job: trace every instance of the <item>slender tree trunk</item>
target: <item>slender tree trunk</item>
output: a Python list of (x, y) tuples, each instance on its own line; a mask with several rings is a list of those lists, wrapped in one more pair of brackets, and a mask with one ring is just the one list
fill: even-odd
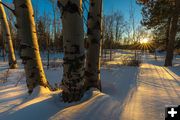
[(2, 49), (3, 61), (6, 62), (6, 47), (5, 42), (3, 38), (3, 35), (2, 37)]
[(107, 49), (105, 47), (104, 51), (104, 55), (103, 58), (105, 62), (106, 60), (106, 51)]
[(135, 46), (134, 55), (134, 60), (137, 60), (137, 50)]
[(169, 35), (169, 39), (167, 52), (165, 62), (165, 66), (172, 66), (173, 57), (174, 47), (175, 40), (177, 32), (178, 25), (177, 27), (177, 25), (179, 16), (180, 8), (180, 1), (178, 0), (176, 0), (175, 3), (175, 11), (173, 11), (173, 14), (171, 22), (170, 30)]
[(166, 44), (165, 48), (166, 46), (166, 52), (168, 48), (169, 37), (169, 34), (171, 22), (171, 17), (168, 18), (168, 19), (166, 31)]
[(109, 51), (109, 58), (110, 56), (109, 60), (112, 61), (112, 50), (113, 40), (113, 36), (111, 31), (110, 43), (109, 46), (110, 46)]
[(87, 41), (88, 41), (87, 55), (86, 61), (85, 74), (85, 85), (86, 89), (89, 89), (93, 87), (97, 88), (101, 90), (100, 73), (100, 50), (102, 34), (101, 30), (102, 30), (101, 22), (102, 20), (101, 18), (102, 0), (90, 0), (90, 5), (88, 19), (88, 34), (87, 32), (88, 37)]
[(50, 51), (50, 46), (49, 48), (50, 44), (50, 38), (48, 34), (48, 36), (47, 49), (47, 69), (49, 69), (50, 63), (50, 55), (49, 57)]
[(116, 20), (116, 25), (115, 29), (116, 27), (115, 32), (115, 37), (116, 41), (119, 41), (119, 31), (120, 25), (119, 27), (120, 24), (118, 20), (118, 17)]
[(20, 42), (20, 52), (21, 58), (23, 62), (26, 75), (27, 86), (29, 90), (29, 93), (32, 93), (34, 88), (37, 86), (49, 87), (48, 81), (46, 79), (42, 63), (40, 55), (37, 37), (36, 28), (34, 20), (34, 15), (31, 0), (14, 0), (15, 10), (15, 15), (16, 15), (18, 32), (19, 36), (18, 36), (21, 41)]
[[(100, 18), (103, 20), (101, 22), (102, 26), (102, 30), (101, 30), (102, 32), (102, 36), (101, 40), (102, 38), (101, 43), (101, 57), (104, 61), (104, 44), (105, 38), (104, 34), (105, 36), (104, 32), (105, 26), (104, 28), (103, 18)], [(101, 17), (103, 17), (102, 15)], [(102, 10), (103, 10), (103, 9), (102, 8)]]
[[(101, 43), (100, 44), (101, 44), (101, 48), (100, 51), (101, 51), (100, 55), (101, 55), (101, 59), (103, 59), (104, 60), (104, 38), (102, 37)], [(103, 36), (103, 35), (102, 35)]]
[(154, 51), (155, 60), (157, 60), (156, 48)]
[(53, 10), (54, 18), (53, 22), (54, 32), (54, 38), (53, 45), (54, 55), (57, 51), (57, 49), (55, 44), (57, 40), (56, 26), (56, 6), (53, 5)]
[(62, 90), (63, 88), (62, 97), (64, 101), (65, 102), (71, 102), (80, 100), (83, 95), (84, 91), (83, 89), (84, 85), (84, 64), (85, 56), (84, 39), (84, 35), (82, 11), (82, 0), (59, 0), (58, 2), (58, 6), (60, 9), (62, 17), (63, 32), (64, 54), (64, 65), (63, 63), (64, 68), (63, 69), (64, 71), (62, 83)]
[[(14, 69), (17, 68), (17, 64), (15, 55), (13, 46), (12, 39), (10, 31), (9, 26), (5, 12), (4, 8), (2, 4), (0, 4), (0, 21), (2, 26), (3, 32), (3, 37), (5, 40), (3, 41), (6, 41), (8, 46), (8, 53), (9, 51), (8, 55), (9, 61), (9, 65), (10, 69)], [(0, 1), (1, 3), (1, 0)]]

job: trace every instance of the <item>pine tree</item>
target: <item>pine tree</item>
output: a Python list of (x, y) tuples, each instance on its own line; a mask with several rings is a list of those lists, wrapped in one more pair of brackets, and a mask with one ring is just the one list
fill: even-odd
[[(163, 39), (166, 47), (165, 47), (167, 52), (165, 62), (165, 66), (172, 66), (173, 54), (175, 43), (176, 36), (177, 32), (178, 24), (178, 18), (180, 14), (180, 9), (179, 0), (172, 0), (174, 1), (166, 0), (159, 0), (155, 1), (153, 0), (149, 0), (145, 2), (143, 2), (143, 6), (142, 10), (143, 16), (142, 24), (148, 28), (151, 29), (163, 31), (164, 27), (166, 28), (165, 35), (165, 39)], [(142, 4), (142, 0), (137, 0), (140, 1)]]
[(63, 69), (64, 71), (62, 83), (62, 90), (63, 88), (62, 97), (64, 101), (65, 102), (71, 102), (80, 100), (83, 95), (84, 89), (83, 91), (84, 81), (84, 62), (85, 58), (84, 39), (83, 19), (82, 14), (82, 0), (59, 0), (58, 2), (58, 6), (60, 9), (62, 17), (63, 32), (64, 50), (64, 60)]
[(162, 25), (166, 25), (168, 24), (168, 20), (171, 16), (172, 7), (170, 2), (168, 1), (170, 0), (158, 0), (156, 1), (150, 0), (145, 4), (143, 4), (142, 10), (142, 14), (143, 18), (141, 22), (142, 24), (143, 25), (147, 27), (145, 28), (151, 29), (155, 29)]
[(170, 28), (169, 35), (168, 45), (167, 49), (167, 53), (165, 61), (165, 66), (172, 66), (173, 54), (175, 45), (175, 41), (178, 27), (178, 21), (180, 13), (180, 2), (179, 0), (175, 0), (174, 8), (172, 16)]
[(16, 28), (17, 26), (18, 32), (18, 39), (20, 39), (20, 56), (24, 65), (24, 69), (25, 69), (27, 85), (30, 94), (31, 93), (32, 93), (34, 88), (37, 86), (49, 87), (49, 84), (46, 78), (43, 67), (40, 55), (37, 37), (36, 28), (34, 20), (34, 15), (31, 0), (14, 0), (15, 9), (15, 13), (17, 22)]

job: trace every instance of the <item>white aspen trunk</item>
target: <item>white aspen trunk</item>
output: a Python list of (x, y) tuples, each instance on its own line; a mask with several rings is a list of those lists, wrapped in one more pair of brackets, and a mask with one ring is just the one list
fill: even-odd
[[(0, 4), (0, 20), (2, 27), (4, 41), (6, 41), (8, 47), (8, 51), (9, 65), (10, 69), (15, 69), (17, 68), (17, 64), (15, 55), (13, 46), (12, 39), (9, 26), (6, 15), (4, 8), (2, 4)], [(1, 0), (0, 1), (1, 3)]]
[(88, 37), (87, 42), (88, 42), (87, 51), (86, 61), (85, 72), (85, 85), (86, 89), (92, 88), (93, 87), (97, 88), (101, 90), (100, 75), (100, 50), (102, 35), (101, 29), (102, 27), (101, 23), (102, 19), (101, 20), (102, 12), (102, 0), (90, 0), (90, 5), (88, 19), (88, 34), (87, 32)]
[(27, 86), (29, 90), (29, 93), (32, 93), (34, 88), (37, 86), (50, 87), (45, 75), (41, 59), (39, 49), (37, 37), (36, 28), (34, 19), (34, 15), (32, 5), (31, 0), (14, 0), (15, 9), (15, 13), (17, 21), (18, 34), (19, 34), (18, 36), (21, 41), (20, 42), (20, 54), (23, 62), (26, 75)]
[(63, 63), (64, 71), (62, 85), (63, 90), (62, 97), (65, 103), (66, 102), (71, 102), (80, 100), (83, 95), (84, 90), (84, 62), (85, 58), (84, 39), (84, 35), (82, 11), (82, 0), (58, 0), (58, 5), (60, 9), (62, 17), (63, 32), (64, 54), (64, 65)]

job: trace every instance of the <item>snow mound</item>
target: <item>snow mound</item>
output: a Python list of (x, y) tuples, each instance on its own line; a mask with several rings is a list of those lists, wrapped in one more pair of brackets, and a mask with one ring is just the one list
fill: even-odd
[(88, 91), (87, 91), (79, 104), (75, 104), (60, 111), (51, 117), (50, 120), (103, 120), (108, 120), (112, 119), (114, 120), (118, 119), (121, 112), (121, 102), (110, 96), (106, 94), (100, 92), (100, 91), (96, 89), (92, 89)]
[(35, 87), (31, 95), (29, 96), (32, 98), (34, 98), (45, 95), (49, 95), (51, 92), (48, 87), (38, 86), (36, 87)]

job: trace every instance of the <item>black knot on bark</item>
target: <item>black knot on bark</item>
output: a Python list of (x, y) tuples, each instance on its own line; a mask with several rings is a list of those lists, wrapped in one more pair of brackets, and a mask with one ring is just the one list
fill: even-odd
[(81, 10), (80, 9), (76, 4), (71, 2), (72, 1), (68, 1), (65, 6), (60, 2), (60, 0), (58, 2), (58, 6), (61, 10), (62, 8), (62, 17), (63, 15), (63, 14), (65, 11), (73, 14), (74, 13), (78, 13), (80, 15), (81, 14)]
[(94, 7), (95, 6), (95, 2), (91, 2), (91, 6)]
[(27, 5), (25, 4), (20, 5), (21, 8), (27, 8)]

